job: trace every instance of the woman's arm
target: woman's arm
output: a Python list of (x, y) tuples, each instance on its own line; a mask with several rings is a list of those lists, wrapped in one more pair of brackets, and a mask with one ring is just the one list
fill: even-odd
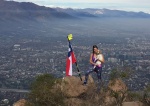
[(92, 60), (92, 58), (93, 54), (91, 53), (89, 62), (91, 63), (89, 64), (96, 65)]
[(101, 62), (104, 63), (105, 61), (103, 54), (100, 54), (100, 59), (97, 59)]

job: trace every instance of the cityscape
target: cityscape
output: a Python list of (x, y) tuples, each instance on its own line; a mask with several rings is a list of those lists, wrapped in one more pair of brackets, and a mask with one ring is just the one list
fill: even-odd
[[(5, 1), (7, 5), (7, 1), (2, 0), (0, 4), (0, 8), (7, 10), (8, 7), (15, 8), (16, 11), (24, 11), (22, 12), (18, 12), (15, 15), (11, 10), (7, 13), (0, 11), (2, 14), (0, 18), (0, 105), (4, 106), (8, 106), (8, 104), (12, 104), (22, 98), (26, 98), (32, 83), (38, 75), (47, 74), (51, 74), (57, 78), (61, 78), (65, 77), (66, 63), (67, 56), (69, 47), (67, 37), (68, 34), (73, 34), (73, 39), (71, 42), (73, 50), (75, 54), (81, 75), (84, 76), (86, 71), (90, 69), (90, 62), (89, 64), (90, 53), (92, 53), (92, 46), (96, 44), (104, 56), (105, 62), (103, 65), (102, 79), (106, 87), (110, 79), (110, 75), (113, 70), (116, 70), (120, 72), (126, 72), (129, 74), (128, 78), (123, 79), (127, 86), (129, 90), (134, 91), (143, 91), (150, 83), (150, 30), (149, 32), (150, 23), (149, 19), (150, 15), (145, 13), (139, 12), (139, 13), (119, 11), (105, 9), (93, 10), (95, 9), (87, 9), (83, 10), (81, 9), (77, 11), (72, 9), (62, 9), (60, 8), (54, 9), (43, 7), (38, 6), (31, 3), (17, 3), (12, 1), (9, 1), (10, 6), (3, 6)], [(78, 76), (78, 72), (75, 65), (73, 63), (73, 76)], [(32, 5), (30, 8), (37, 12), (30, 11), (26, 11), (23, 9), (27, 9), (28, 5)], [(96, 74), (92, 73), (95, 82), (97, 81)], [(95, 11), (99, 13), (105, 12), (105, 14), (101, 14), (95, 15)], [(23, 17), (27, 14), (33, 14), (31, 16)], [(46, 12), (40, 13), (40, 9)], [(24, 8), (19, 9), (22, 4)], [(16, 6), (11, 6), (12, 2)]]
[[(1, 35), (0, 44), (1, 45), (0, 52), (0, 79), (1, 101), (5, 98), (9, 99), (13, 98), (14, 102), (18, 98), (27, 97), (25, 96), (30, 89), (30, 85), (36, 76), (47, 73), (47, 74), (51, 74), (58, 78), (62, 78), (65, 77), (66, 62), (68, 50), (68, 43), (67, 38), (63, 36), (59, 37), (42, 37), (38, 36), (33, 39), (26, 37), (20, 37), (16, 38), (13, 36), (8, 36), (7, 38)], [(71, 41), (72, 45), (79, 67), (82, 77), (85, 73), (90, 68), (89, 59), (90, 54), (92, 51), (92, 47), (95, 43), (102, 52), (105, 58), (105, 63), (103, 66), (102, 78), (106, 86), (110, 79), (110, 74), (114, 68), (120, 71), (124, 71), (127, 69), (132, 70), (132, 73), (128, 79), (124, 79), (129, 89), (133, 91), (141, 91), (145, 89), (149, 85), (150, 79), (150, 65), (149, 67), (150, 61), (150, 40), (149, 36), (124, 37), (115, 37), (93, 36), (88, 36), (82, 37), (78, 36), (74, 36), (73, 40)], [(73, 75), (77, 77), (77, 71), (75, 65), (73, 65)], [(94, 77), (97, 75), (93, 73), (92, 76)], [(23, 90), (20, 94), (19, 90)], [(11, 89), (7, 92), (6, 89)], [(23, 92), (24, 90), (28, 91)]]
[[(60, 78), (64, 76), (63, 73), (65, 70), (68, 46), (67, 41), (66, 39), (66, 42), (61, 41), (61, 37), (60, 39), (56, 41), (48, 39), (51, 41), (46, 42), (39, 39), (34, 40), (26, 39), (21, 39), (20, 43), (15, 44), (8, 47), (4, 45), (5, 49), (1, 48), (0, 65), (1, 63), (0, 68), (1, 82), (0, 84), (1, 88), (24, 89), (29, 89), (30, 83), (33, 79), (35, 77), (44, 73), (54, 74), (56, 77)], [(124, 41), (120, 41), (123, 39), (114, 40), (114, 42), (109, 43), (105, 43), (105, 41), (101, 42), (96, 41), (98, 39), (94, 38), (95, 41), (105, 57), (105, 61), (106, 61), (103, 67), (103, 79), (107, 82), (109, 79), (109, 75), (112, 70), (118, 67), (122, 67), (121, 69), (128, 67), (132, 69), (134, 72), (128, 80), (128, 87), (133, 90), (141, 90), (148, 85), (149, 81), (150, 73), (149, 69), (150, 69), (149, 63), (150, 65), (150, 48), (149, 50), (150, 44), (150, 39), (149, 39), (145, 37), (139, 37), (135, 38), (125, 38)], [(89, 61), (89, 56), (92, 51), (92, 45), (80, 45), (80, 40), (84, 40), (83, 39), (79, 38), (79, 42), (74, 43), (73, 41), (72, 45), (79, 65), (80, 70), (83, 76), (86, 71), (87, 71), (89, 66), (90, 66)], [(74, 65), (73, 70), (74, 76), (77, 72), (75, 66)], [(85, 38), (85, 40), (89, 39), (91, 38)], [(1, 38), (1, 42), (6, 42), (2, 40)]]

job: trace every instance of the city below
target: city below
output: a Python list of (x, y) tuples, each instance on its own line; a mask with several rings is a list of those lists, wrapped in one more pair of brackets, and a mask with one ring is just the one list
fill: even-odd
[[(8, 42), (1, 38), (0, 67), (0, 88), (17, 89), (29, 89), (31, 83), (36, 76), (46, 73), (52, 74), (57, 77), (60, 78), (65, 76), (66, 61), (68, 49), (68, 43), (64, 41), (63, 37), (56, 39), (55, 36), (53, 40), (49, 39), (45, 40), (35, 39), (36, 40), (25, 39), (21, 39), (16, 44), (13, 42)], [(101, 44), (96, 38), (92, 39), (97, 43), (97, 45), (102, 52), (105, 58), (105, 63), (103, 66), (103, 72), (102, 76), (106, 84), (109, 80), (109, 76), (112, 70), (116, 69), (120, 71), (133, 71), (129, 78), (125, 80), (127, 82), (128, 86), (131, 90), (143, 90), (149, 83), (150, 79), (150, 65), (149, 67), (150, 61), (150, 40), (145, 37), (138, 37), (136, 38), (129, 38), (119, 39), (113, 41), (107, 42), (103, 41)], [(78, 37), (75, 39), (77, 40), (72, 42), (72, 44), (82, 76), (88, 70), (90, 65), (89, 62), (89, 56), (92, 51), (92, 45), (88, 44), (84, 44), (85, 41), (81, 42), (82, 38)], [(77, 71), (74, 65), (73, 68), (73, 74), (77, 76)], [(83, 39), (87, 40), (91, 38), (89, 38), (85, 38)], [(4, 42), (7, 43), (8, 44), (4, 44)], [(8, 39), (10, 38), (12, 37), (8, 37)]]

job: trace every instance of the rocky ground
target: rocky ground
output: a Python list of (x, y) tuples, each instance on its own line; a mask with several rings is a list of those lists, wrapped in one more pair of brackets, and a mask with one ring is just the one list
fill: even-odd
[[(128, 96), (128, 92), (127, 94), (128, 89), (126, 85), (121, 79), (117, 79), (109, 82), (108, 86), (103, 86), (103, 84), (102, 83), (99, 90), (98, 85), (98, 84), (94, 82), (93, 78), (90, 76), (89, 75), (89, 80), (87, 85), (85, 86), (82, 85), (83, 81), (80, 80), (80, 78), (73, 76), (71, 77), (66, 77), (62, 80), (60, 84), (57, 84), (53, 87), (56, 89), (61, 89), (61, 90), (65, 96), (66, 97), (65, 102), (67, 105), (68, 106), (122, 106), (144, 106), (144, 104), (142, 102), (138, 101), (129, 101)], [(14, 104), (13, 106), (25, 106), (25, 104), (26, 100), (22, 99), (15, 103)]]

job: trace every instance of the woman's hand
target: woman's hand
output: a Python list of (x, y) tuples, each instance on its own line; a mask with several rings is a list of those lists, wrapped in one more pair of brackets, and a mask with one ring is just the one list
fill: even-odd
[(96, 63), (92, 64), (95, 66), (96, 66)]

